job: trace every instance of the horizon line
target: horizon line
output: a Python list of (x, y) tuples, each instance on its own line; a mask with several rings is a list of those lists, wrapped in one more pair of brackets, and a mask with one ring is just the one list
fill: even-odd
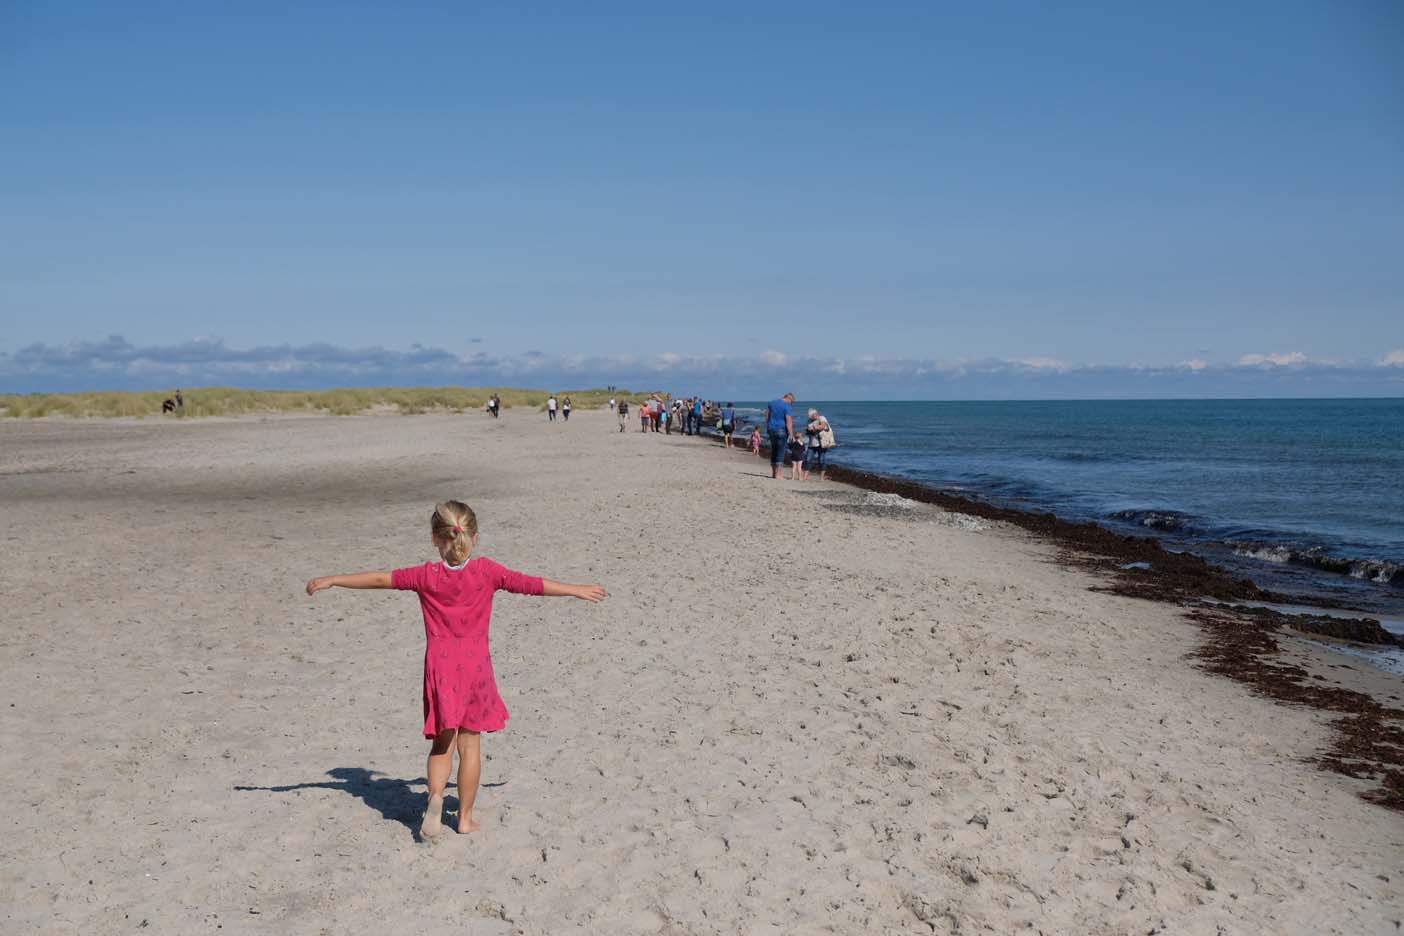
[[(639, 395), (664, 392), (676, 398), (676, 394), (666, 390), (631, 390), (619, 386), (612, 390), (607, 386), (552, 389), (540, 387), (508, 385), (430, 384), (387, 384), (314, 388), (298, 387), (248, 387), (229, 384), (203, 385), (165, 385), (143, 389), (93, 389), (54, 391), (0, 391), (0, 397), (74, 396), (103, 394), (128, 395), (169, 393), (178, 388), (185, 394), (214, 391), (235, 391), (257, 393), (331, 393), (343, 391), (392, 390), (475, 390), (510, 391), (553, 394), (576, 393), (619, 393), (625, 395)], [(1364, 400), (1404, 400), (1404, 393), (1392, 394), (1303, 396), (1294, 395), (1196, 396), (1091, 396), (999, 397), (962, 397), (850, 398), (819, 396), (806, 398), (797, 393), (797, 398), (822, 403), (939, 403), (1162, 402), (1266, 402), (1277, 401), (1314, 402)], [(729, 402), (766, 403), (762, 398), (726, 397)]]

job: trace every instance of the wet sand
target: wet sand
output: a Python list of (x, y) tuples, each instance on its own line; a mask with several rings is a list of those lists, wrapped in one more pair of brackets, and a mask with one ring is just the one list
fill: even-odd
[[(769, 482), (765, 462), (678, 437), (617, 431), (609, 414), (578, 411), (568, 423), (510, 409), (499, 422), (479, 414), (203, 420), (0, 422), (0, 497), (4, 526), (0, 779), (9, 806), (0, 851), (0, 931), (52, 932), (800, 933), (819, 932), (1394, 933), (1403, 917), (1404, 816), (1361, 799), (1375, 782), (1318, 769), (1335, 736), (1331, 713), (1275, 701), (1204, 669), (1205, 629), (1172, 604), (1110, 591), (1116, 581), (1023, 528), (834, 483)], [(605, 605), (500, 595), (494, 617), (493, 652), (511, 723), (485, 740), (479, 833), (421, 844), (415, 834), (425, 795), (419, 704), (423, 628), (412, 595), (331, 591), (309, 599), (299, 589), (312, 574), (413, 564), (428, 559), (427, 513), (444, 496), (462, 496), (479, 512), (483, 553), (519, 570), (610, 587)], [(1398, 706), (1402, 681), (1287, 640), (1282, 651), (1327, 686)]]

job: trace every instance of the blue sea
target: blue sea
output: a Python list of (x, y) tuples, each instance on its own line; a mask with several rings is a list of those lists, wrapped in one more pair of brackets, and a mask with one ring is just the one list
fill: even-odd
[[(1160, 537), (1168, 548), (1193, 550), (1276, 591), (1322, 598), (1368, 611), (1396, 627), (1404, 627), (1404, 399), (975, 402), (797, 402), (797, 415), (814, 406), (830, 420), (840, 444), (833, 461), (858, 469), (924, 482), (934, 487), (1009, 506), (1051, 511), (1068, 519), (1093, 520), (1119, 530)], [(751, 422), (759, 419), (764, 403), (737, 407)]]

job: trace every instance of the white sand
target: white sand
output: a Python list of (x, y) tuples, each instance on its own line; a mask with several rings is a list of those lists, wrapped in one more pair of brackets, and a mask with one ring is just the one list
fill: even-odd
[[(1356, 783), (1306, 764), (1327, 738), (1324, 716), (1263, 701), (1185, 661), (1199, 634), (1171, 608), (1090, 591), (1091, 577), (1056, 565), (1052, 548), (1011, 529), (963, 529), (930, 508), (875, 504), (839, 484), (770, 482), (759, 459), (707, 451), (696, 440), (617, 432), (607, 413), (579, 413), (567, 424), (512, 410), (498, 423), (480, 414), (208, 421), (0, 422), (0, 509), (3, 513), (0, 784), (6, 806), (0, 846), (0, 932), (565, 933), (1396, 933), (1404, 913), (1404, 817), (1360, 801)], [(309, 599), (300, 588), (314, 574), (412, 564), (431, 558), (426, 519), (444, 496), (468, 499), (483, 524), (482, 553), (523, 571), (607, 585), (606, 604), (500, 596), (492, 636), (500, 684), (513, 717), (505, 733), (486, 737), (479, 833), (419, 845), (414, 834), (424, 803), (420, 695), (423, 630), (413, 595), (332, 590)]]

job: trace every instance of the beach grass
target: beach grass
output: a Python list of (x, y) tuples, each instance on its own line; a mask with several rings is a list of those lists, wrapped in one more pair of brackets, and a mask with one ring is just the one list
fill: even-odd
[[(502, 387), (426, 387), (343, 388), (314, 391), (282, 390), (251, 390), (227, 387), (194, 388), (184, 391), (184, 407), (165, 418), (188, 418), (266, 413), (300, 412), (354, 415), (382, 408), (393, 408), (404, 415), (438, 411), (460, 412), (483, 408), (494, 392), (500, 396), (504, 407), (544, 408), (550, 391)], [(164, 391), (114, 391), (73, 393), (0, 394), (0, 417), (17, 418), (63, 417), (100, 418), (161, 416), (162, 402), (173, 395)], [(556, 391), (559, 397), (569, 396), (575, 408), (599, 408), (612, 398), (641, 399), (646, 395), (622, 390), (585, 389)]]

